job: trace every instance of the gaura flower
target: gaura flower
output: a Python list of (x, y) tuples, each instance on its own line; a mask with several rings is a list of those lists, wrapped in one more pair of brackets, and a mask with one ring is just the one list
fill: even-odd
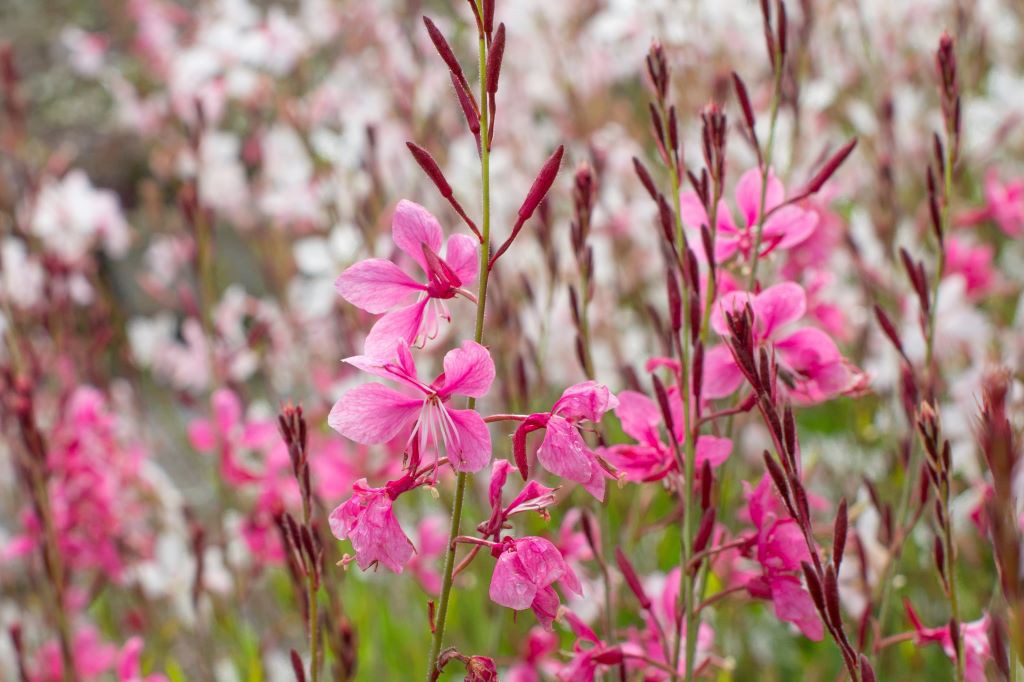
[[(762, 186), (760, 170), (755, 168), (747, 171), (741, 176), (735, 191), (735, 198), (743, 221), (742, 225), (737, 225), (729, 208), (724, 199), (719, 201), (716, 220), (717, 224), (716, 242), (714, 246), (715, 258), (718, 263), (727, 261), (738, 253), (747, 261), (752, 258), (755, 245)], [(795, 205), (783, 205), (785, 198), (784, 186), (770, 170), (768, 184), (765, 193), (765, 212), (767, 217), (763, 225), (760, 247), (762, 257), (776, 249), (788, 249), (806, 240), (813, 233), (818, 221), (818, 215)], [(686, 191), (680, 195), (680, 212), (684, 225), (698, 235), (701, 224), (710, 227), (710, 220), (698, 195), (692, 191)]]
[(461, 472), (475, 472), (485, 467), (490, 460), (491, 442), (489, 430), (483, 419), (475, 410), (450, 408), (447, 403), (453, 395), (462, 395), (478, 398), (486, 394), (495, 376), (494, 364), (486, 348), (472, 341), (465, 341), (461, 346), (448, 352), (443, 359), (444, 370), (430, 385), (420, 381), (407, 343), (403, 338), (398, 345), (396, 360), (387, 361), (367, 356), (357, 356), (346, 359), (349, 364), (375, 375), (395, 381), (405, 390), (400, 391), (375, 382), (361, 385), (344, 394), (333, 407), (328, 418), (329, 425), (347, 438), (363, 444), (386, 443), (410, 427), (409, 441), (417, 437), (420, 451), (444, 449), (454, 469)]
[(605, 489), (605, 471), (595, 454), (580, 435), (578, 425), (581, 421), (599, 422), (605, 412), (616, 407), (619, 401), (605, 386), (593, 381), (587, 381), (567, 388), (549, 412), (531, 414), (514, 433), (513, 444), (517, 463), (524, 478), (527, 474), (526, 455), (526, 435), (533, 430), (545, 429), (545, 436), (537, 452), (537, 459), (546, 470), (560, 477), (580, 483), (597, 499), (603, 500)]
[[(978, 620), (960, 625), (960, 633), (964, 650), (965, 678), (966, 682), (984, 682), (987, 678), (985, 674), (985, 662), (992, 658), (991, 643), (989, 636), (989, 617), (986, 613)], [(948, 627), (925, 628), (909, 601), (905, 600), (904, 604), (908, 618), (913, 625), (917, 635), (916, 640), (919, 644), (932, 642), (940, 644), (946, 654), (955, 665), (956, 657), (956, 650)]]
[[(354, 305), (372, 314), (384, 314), (375, 323), (365, 341), (364, 352), (368, 356), (388, 358), (393, 355), (400, 339), (412, 346), (421, 346), (438, 335), (440, 318), (450, 322), (450, 314), (445, 301), (454, 297), (464, 285), (476, 278), (478, 271), (478, 244), (469, 236), (457, 234), (448, 238), (444, 257), (439, 255), (443, 239), (442, 229), (436, 218), (420, 205), (403, 199), (395, 209), (392, 226), (393, 242), (420, 266), (427, 276), (426, 284), (416, 281), (390, 260), (373, 258), (356, 263), (344, 271), (336, 280), (335, 287), (340, 295)], [(416, 302), (408, 304), (408, 298), (418, 295)]]
[(582, 597), (582, 587), (579, 580), (555, 546), (546, 539), (530, 536), (517, 539), (506, 537), (496, 551), (500, 551), (490, 584), (489, 596), (495, 603), (516, 610), (532, 609), (543, 626), (549, 629), (557, 613), (561, 601), (553, 586), (557, 581), (563, 589)]
[(801, 581), (801, 562), (809, 562), (811, 558), (800, 528), (793, 519), (779, 517), (781, 511), (766, 475), (755, 489), (750, 490), (747, 483), (748, 512), (757, 532), (750, 550), (763, 571), (760, 576), (750, 576), (746, 583), (746, 590), (754, 597), (772, 601), (777, 619), (795, 624), (804, 635), (815, 641), (820, 641), (824, 633), (823, 626), (810, 594), (804, 588)]
[[(757, 294), (735, 291), (722, 295), (714, 306), (711, 316), (712, 327), (720, 334), (729, 335), (726, 313), (740, 313), (748, 303), (753, 311), (755, 344), (771, 344), (778, 353), (781, 381), (797, 401), (807, 404), (819, 402), (839, 394), (855, 390), (860, 384), (861, 373), (846, 361), (831, 338), (819, 329), (807, 327), (785, 332), (786, 327), (802, 318), (806, 311), (806, 296), (801, 286), (791, 282), (784, 282), (770, 287)], [(726, 344), (710, 348), (705, 357), (703, 396), (707, 398), (719, 398), (727, 396), (741, 386), (744, 377)]]
[(371, 488), (363, 478), (353, 485), (353, 495), (330, 513), (329, 522), (332, 532), (337, 538), (350, 540), (356, 553), (355, 559), (358, 566), (363, 570), (378, 562), (396, 573), (401, 573), (414, 553), (413, 545), (403, 531), (392, 511), (392, 501), (408, 489), (407, 479), (401, 479), (382, 488)]
[[(663, 421), (661, 411), (650, 398), (638, 392), (628, 390), (618, 393), (619, 404), (615, 409), (624, 432), (639, 442), (635, 444), (624, 444), (612, 446), (605, 451), (608, 458), (615, 466), (624, 471), (629, 479), (638, 482), (643, 482), (660, 480), (677, 468), (673, 449), (661, 440), (660, 428)], [(729, 457), (733, 443), (728, 439), (702, 434), (697, 441), (695, 451), (696, 468), (698, 472), (706, 460), (713, 467), (717, 467)], [(670, 405), (673, 413), (673, 436), (680, 445), (685, 442), (682, 401), (677, 387), (673, 386), (668, 389)]]

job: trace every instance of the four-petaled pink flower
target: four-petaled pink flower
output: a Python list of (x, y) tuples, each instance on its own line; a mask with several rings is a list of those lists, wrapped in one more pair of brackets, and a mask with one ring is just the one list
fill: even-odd
[[(622, 444), (609, 447), (605, 452), (612, 464), (624, 471), (630, 480), (641, 482), (660, 480), (677, 468), (673, 450), (661, 440), (660, 428), (663, 421), (661, 411), (650, 398), (638, 392), (628, 390), (618, 393), (619, 404), (615, 410), (625, 433), (639, 442), (635, 444)], [(728, 458), (732, 447), (732, 440), (709, 435), (700, 435), (695, 450), (697, 470), (707, 461), (713, 467), (717, 467)], [(672, 386), (668, 391), (673, 423), (673, 435), (678, 443), (683, 444), (685, 440), (683, 418), (683, 403), (677, 387)]]
[[(725, 201), (720, 199), (717, 212), (717, 233), (715, 247), (715, 258), (718, 263), (727, 261), (738, 253), (746, 260), (751, 260), (755, 246), (762, 187), (760, 170), (755, 168), (747, 171), (741, 176), (735, 191), (736, 202), (744, 224), (737, 226)], [(762, 230), (760, 249), (760, 257), (776, 249), (788, 249), (807, 239), (813, 233), (818, 221), (818, 215), (795, 205), (785, 205), (785, 190), (780, 180), (770, 171), (765, 197), (765, 211), (766, 217)], [(687, 190), (680, 195), (680, 210), (683, 223), (696, 236), (699, 245), (699, 230), (702, 224), (710, 227), (709, 218), (703, 204), (695, 192)], [(697, 257), (704, 257), (701, 251)]]
[(795, 624), (804, 635), (817, 642), (823, 638), (823, 626), (810, 594), (804, 588), (801, 581), (801, 563), (811, 559), (804, 537), (797, 523), (790, 518), (779, 518), (781, 511), (772, 491), (769, 479), (766, 475), (752, 492), (745, 482), (749, 516), (757, 531), (751, 547), (745, 551), (749, 554), (753, 549), (753, 557), (762, 568), (761, 575), (748, 576), (745, 586), (751, 596), (772, 601), (777, 619)]
[[(783, 329), (803, 317), (806, 310), (806, 297), (803, 288), (793, 282), (784, 282), (768, 288), (758, 294), (736, 291), (721, 296), (714, 306), (711, 317), (711, 325), (719, 334), (729, 335), (726, 313), (740, 313), (748, 303), (753, 311), (755, 344), (772, 344), (778, 355), (781, 383), (796, 400), (806, 404), (819, 402), (839, 394), (855, 390), (859, 386), (860, 372), (850, 366), (830, 337), (819, 329), (807, 326), (788, 333)], [(741, 386), (743, 375), (726, 343), (709, 349), (705, 357), (703, 396), (708, 399), (726, 397)]]
[(618, 400), (605, 386), (593, 381), (587, 381), (567, 388), (549, 412), (531, 414), (514, 433), (513, 442), (516, 461), (525, 479), (527, 471), (526, 458), (526, 435), (533, 430), (545, 429), (545, 436), (537, 452), (537, 459), (546, 470), (558, 476), (582, 484), (586, 490), (599, 500), (604, 499), (606, 471), (578, 431), (578, 425), (581, 421), (600, 422), (604, 413), (618, 405)]
[[(420, 345), (438, 335), (440, 318), (450, 322), (450, 314), (445, 303), (478, 274), (478, 244), (469, 236), (456, 234), (449, 237), (443, 259), (439, 254), (443, 239), (442, 229), (436, 218), (420, 205), (403, 199), (395, 209), (392, 226), (393, 239), (396, 245), (417, 263), (427, 275), (427, 284), (416, 281), (390, 260), (374, 258), (362, 261), (351, 266), (338, 277), (335, 286), (339, 294), (351, 303), (372, 314), (385, 314), (375, 323), (365, 341), (364, 353), (370, 356), (388, 358), (392, 356), (400, 339), (411, 345)], [(416, 303), (404, 305), (413, 294), (419, 294)]]
[(443, 362), (444, 371), (429, 385), (420, 381), (408, 346), (403, 338), (398, 346), (396, 360), (387, 361), (367, 356), (358, 356), (345, 359), (348, 363), (370, 373), (399, 382), (405, 392), (396, 390), (379, 383), (367, 383), (350, 390), (333, 406), (328, 419), (330, 426), (349, 439), (365, 444), (386, 443), (411, 428), (408, 439), (418, 438), (419, 451), (444, 449), (454, 469), (461, 472), (475, 472), (485, 467), (490, 460), (491, 442), (488, 426), (475, 410), (450, 408), (447, 403), (452, 396), (461, 395), (479, 398), (487, 392), (495, 376), (495, 368), (487, 348), (469, 340), (445, 355)]
[(333, 534), (339, 539), (349, 539), (356, 553), (355, 559), (360, 569), (365, 570), (375, 563), (379, 563), (396, 573), (401, 573), (414, 553), (413, 545), (403, 531), (392, 511), (392, 501), (411, 486), (411, 478), (406, 476), (381, 488), (370, 488), (365, 479), (358, 480), (353, 486), (353, 495), (330, 513), (329, 522)]
[[(978, 620), (960, 625), (960, 633), (964, 650), (965, 678), (966, 682), (986, 682), (985, 663), (992, 658), (991, 643), (989, 636), (990, 619), (987, 613)], [(948, 626), (929, 628), (925, 627), (909, 602), (905, 599), (904, 604), (908, 617), (915, 629), (918, 643), (936, 642), (940, 644), (946, 654), (955, 665), (956, 651)]]
[(193, 447), (200, 452), (213, 452), (219, 456), (222, 476), (227, 484), (238, 485), (252, 483), (260, 479), (261, 474), (246, 466), (242, 457), (243, 451), (264, 450), (280, 443), (276, 425), (273, 421), (246, 421), (243, 417), (243, 407), (236, 393), (228, 389), (219, 389), (211, 397), (213, 419), (195, 419), (188, 425), (188, 437)]
[(532, 608), (541, 624), (549, 628), (557, 614), (560, 600), (553, 586), (557, 581), (563, 589), (582, 597), (582, 587), (579, 580), (555, 546), (546, 539), (530, 536), (517, 539), (506, 537), (495, 551), (500, 552), (492, 577), (489, 590), (490, 598), (496, 603), (518, 611)]

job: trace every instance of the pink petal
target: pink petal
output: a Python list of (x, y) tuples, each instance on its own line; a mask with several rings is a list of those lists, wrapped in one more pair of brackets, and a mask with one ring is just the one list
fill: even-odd
[(448, 444), (448, 455), (455, 470), (461, 472), (476, 472), (487, 466), (491, 458), (491, 440), (489, 430), (482, 417), (474, 410), (458, 410), (444, 408), (453, 422), (458, 439), (456, 443)]
[(457, 234), (449, 237), (446, 248), (445, 262), (455, 273), (461, 281), (463, 287), (473, 281), (477, 276), (479, 268), (479, 245), (477, 241), (467, 235)]
[(591, 481), (591, 461), (593, 456), (575, 428), (571, 423), (559, 416), (552, 416), (548, 422), (544, 438), (537, 452), (537, 459), (545, 469), (556, 475), (576, 482), (585, 483)]
[(792, 282), (782, 282), (766, 289), (756, 296), (753, 301), (753, 307), (761, 336), (765, 338), (770, 338), (775, 330), (802, 317), (806, 311), (806, 298), (803, 288)]
[(697, 466), (702, 465), (704, 461), (708, 461), (710, 466), (716, 467), (723, 463), (728, 457), (731, 452), (732, 446), (732, 442), (729, 438), (724, 438), (707, 435), (703, 435), (698, 438), (695, 453)]
[(455, 394), (478, 398), (487, 393), (495, 377), (495, 366), (488, 350), (484, 346), (469, 340), (463, 342), (460, 348), (453, 349), (446, 354), (443, 361), (445, 379), (443, 387), (438, 393), (443, 400)]
[[(758, 220), (762, 188), (761, 173), (757, 167), (745, 172), (741, 177), (736, 188), (736, 201), (746, 222), (746, 228), (752, 228)], [(765, 201), (765, 213), (782, 203), (784, 196), (784, 187), (773, 172), (769, 171), (769, 178)]]
[(341, 397), (333, 407), (328, 418), (328, 424), (344, 436), (359, 443), (368, 444), (385, 443), (394, 438), (401, 430), (412, 422), (423, 404), (421, 400), (412, 398), (395, 390), (378, 383), (367, 383), (351, 390)]
[(371, 329), (364, 343), (364, 353), (369, 356), (380, 358), (390, 358), (394, 356), (399, 343), (404, 342), (410, 345), (415, 343), (422, 327), (426, 306), (430, 301), (429, 297), (406, 307), (397, 309), (382, 316)]
[(823, 637), (823, 626), (810, 595), (803, 588), (798, 579), (790, 576), (777, 576), (769, 579), (776, 616), (781, 620), (795, 624), (805, 636), (814, 641), (820, 641)]
[(662, 419), (660, 411), (653, 401), (645, 395), (635, 391), (627, 390), (618, 393), (619, 404), (614, 413), (619, 419), (624, 432), (639, 442), (652, 446), (660, 442), (659, 429)]
[(213, 394), (212, 399), (213, 410), (217, 427), (223, 436), (229, 434), (241, 420), (242, 408), (240, 400), (234, 392), (228, 389), (219, 389)]
[(713, 306), (710, 321), (713, 329), (718, 333), (724, 336), (728, 336), (730, 332), (725, 315), (741, 313), (749, 302), (753, 307), (755, 297), (746, 291), (731, 291), (720, 296)]
[(699, 235), (701, 225), (706, 225), (710, 228), (710, 224), (709, 218), (703, 204), (697, 194), (692, 191), (683, 191), (680, 196), (680, 217), (685, 227), (692, 231), (693, 234)]
[(216, 448), (218, 436), (211, 421), (201, 419), (196, 419), (189, 424), (187, 429), (189, 441), (194, 448), (199, 451), (210, 451)]
[(558, 414), (570, 420), (588, 420), (594, 422), (599, 422), (606, 411), (617, 407), (618, 401), (605, 385), (592, 381), (586, 381), (567, 388), (551, 410), (552, 414)]
[(705, 354), (704, 379), (702, 392), (703, 398), (710, 399), (722, 398), (731, 394), (741, 386), (744, 378), (742, 372), (736, 364), (729, 349), (724, 343), (711, 349)]
[[(547, 586), (562, 578), (568, 572), (568, 568), (562, 555), (552, 543), (544, 538), (529, 536), (520, 539), (515, 542), (515, 555), (523, 573), (527, 577), (539, 587)], [(578, 589), (578, 580), (576, 584)]]
[(492, 509), (496, 509), (501, 506), (501, 501), (502, 491), (507, 479), (509, 472), (512, 468), (510, 462), (505, 459), (496, 459), (493, 464), (491, 478), (489, 484), (489, 502)]
[(560, 603), (558, 595), (552, 587), (548, 586), (537, 590), (536, 594), (530, 605), (541, 625), (546, 628), (550, 629), (553, 622), (557, 616)]
[(787, 206), (779, 209), (767, 219), (763, 229), (762, 238), (762, 244), (766, 246), (781, 249), (789, 249), (803, 242), (812, 235), (818, 223), (818, 215), (812, 211), (805, 210), (796, 206)]
[(492, 601), (500, 605), (517, 610), (523, 610), (529, 607), (533, 601), (538, 589), (536, 585), (520, 572), (520, 565), (517, 559), (517, 552), (511, 551), (505, 551), (499, 557), (496, 563), (489, 589), (489, 595)]
[(425, 271), (429, 270), (422, 251), (422, 245), (426, 244), (434, 253), (438, 253), (442, 245), (443, 236), (441, 227), (436, 218), (422, 206), (407, 200), (403, 200), (398, 203), (393, 216), (392, 228), (394, 243), (411, 257)]
[(415, 281), (391, 261), (382, 259), (368, 259), (355, 264), (344, 271), (335, 282), (335, 290), (350, 303), (368, 312), (375, 314), (383, 313), (406, 300), (412, 293), (425, 290), (425, 286)]
[(360, 568), (365, 570), (375, 561), (397, 573), (401, 573), (405, 565), (413, 555), (414, 549), (392, 512), (391, 500), (382, 494), (373, 498), (363, 512), (355, 528), (350, 532), (349, 537), (356, 552), (356, 561)]

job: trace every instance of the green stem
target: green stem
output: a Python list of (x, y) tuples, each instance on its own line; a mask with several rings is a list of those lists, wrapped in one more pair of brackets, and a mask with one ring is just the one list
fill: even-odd
[[(474, 339), (478, 343), (482, 342), (490, 255), (490, 206), (489, 119), (487, 91), (487, 43), (482, 31), (479, 36), (480, 106), (480, 143), (482, 203), (481, 245), (477, 302), (477, 310)], [(452, 589), (456, 548), (455, 540), (460, 534), (461, 518), (468, 476), (464, 471), (457, 474), (455, 494), (453, 502), (448, 547), (445, 555), (443, 580), (429, 655), (426, 682), (436, 679), (438, 660), (443, 642), (447, 615)], [(468, 409), (475, 409), (475, 398), (469, 398)], [(477, 0), (478, 10), (482, 13), (481, 2)]]
[(746, 290), (752, 291), (755, 284), (766, 214), (765, 206), (775, 140), (779, 107), (781, 98), (781, 86), (783, 70), (782, 56), (778, 55), (776, 61), (777, 66), (775, 70), (773, 92), (770, 110), (769, 134), (763, 157), (763, 166), (761, 170), (761, 179), (762, 183), (759, 201), (758, 220), (755, 233), (754, 248), (751, 257), (751, 267)]

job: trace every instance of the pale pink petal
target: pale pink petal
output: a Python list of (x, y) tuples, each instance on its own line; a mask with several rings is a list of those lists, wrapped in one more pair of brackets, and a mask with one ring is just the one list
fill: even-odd
[(506, 550), (498, 557), (492, 577), (489, 589), (489, 595), (492, 601), (500, 605), (517, 610), (523, 610), (530, 607), (537, 593), (537, 585), (522, 574), (516, 551)]
[(446, 248), (445, 261), (458, 277), (463, 287), (472, 282), (477, 276), (479, 269), (479, 243), (474, 239), (466, 235), (457, 234), (449, 237)]
[(820, 330), (812, 328), (804, 328), (779, 341), (774, 344), (784, 364), (813, 385), (803, 387), (805, 394), (803, 398), (810, 402), (816, 402), (846, 390), (853, 377), (835, 344), (829, 336)]
[(753, 307), (761, 338), (770, 338), (775, 330), (799, 319), (806, 313), (806, 298), (803, 288), (792, 282), (782, 282), (766, 289), (756, 296), (753, 301)]
[[(736, 188), (736, 201), (745, 220), (747, 228), (753, 228), (758, 219), (762, 188), (761, 173), (757, 167), (745, 172), (741, 177)], [(769, 179), (765, 199), (765, 212), (771, 211), (775, 207), (781, 204), (784, 198), (784, 187), (773, 172), (769, 171)]]
[(724, 343), (711, 349), (705, 354), (704, 377), (702, 396), (707, 399), (713, 399), (725, 397), (731, 394), (743, 384), (743, 374), (733, 358), (730, 350)]
[[(549, 541), (541, 537), (526, 536), (515, 541), (515, 554), (523, 572), (533, 582), (539, 586), (546, 586), (562, 578), (568, 572), (568, 568), (563, 557), (556, 547)], [(578, 580), (576, 585), (578, 589)]]
[(458, 410), (441, 408), (446, 410), (454, 425), (457, 438), (456, 442), (448, 444), (448, 456), (455, 470), (461, 472), (476, 472), (487, 466), (491, 458), (491, 440), (488, 427), (481, 416), (474, 410)]
[(602, 467), (596, 461), (592, 461), (590, 478), (582, 483), (583, 488), (597, 500), (603, 502), (606, 489), (606, 475)]
[(698, 438), (695, 452), (696, 462), (698, 466), (702, 465), (704, 461), (707, 461), (711, 467), (716, 467), (722, 464), (728, 457), (731, 452), (732, 446), (732, 442), (730, 439), (707, 435), (703, 435)]
[(453, 349), (446, 354), (443, 361), (445, 379), (443, 387), (437, 394), (444, 400), (455, 394), (479, 398), (487, 393), (495, 377), (495, 366), (488, 350), (484, 346), (469, 340), (463, 342), (460, 348)]
[(594, 422), (599, 422), (606, 411), (617, 407), (618, 401), (606, 386), (595, 381), (586, 381), (567, 388), (551, 410), (552, 414), (558, 414), (570, 420), (588, 420)]
[(435, 254), (439, 252), (443, 239), (442, 229), (437, 219), (422, 206), (407, 200), (403, 200), (398, 203), (394, 213), (392, 227), (394, 243), (410, 256), (425, 271), (429, 271), (421, 246), (425, 243)]
[(618, 394), (619, 404), (615, 411), (616, 415), (619, 419), (624, 432), (639, 442), (648, 445), (654, 445), (660, 442), (659, 429), (662, 419), (660, 410), (650, 398), (643, 394), (628, 389)]
[(731, 235), (723, 235), (719, 233), (715, 246), (715, 258), (717, 263), (723, 263), (733, 257), (739, 251), (739, 238)]
[(552, 416), (548, 422), (544, 438), (537, 452), (537, 459), (545, 469), (556, 475), (576, 482), (585, 483), (591, 480), (592, 455), (574, 426), (562, 417)]
[(382, 259), (368, 259), (355, 264), (344, 271), (335, 282), (335, 290), (350, 303), (368, 312), (375, 314), (383, 313), (406, 300), (414, 292), (426, 290), (425, 286), (415, 281), (391, 261)]
[(414, 549), (392, 512), (392, 501), (383, 493), (373, 498), (362, 513), (354, 529), (348, 534), (356, 553), (356, 561), (360, 568), (366, 570), (373, 562), (378, 562), (396, 573), (401, 573), (405, 565), (413, 555)]
[(328, 424), (344, 436), (359, 443), (372, 444), (388, 442), (413, 421), (423, 404), (421, 400), (412, 398), (395, 390), (378, 383), (369, 383), (354, 388), (341, 397), (333, 407), (328, 418)]
[(489, 502), (492, 509), (498, 509), (501, 505), (502, 491), (507, 479), (509, 473), (512, 467), (510, 462), (505, 459), (496, 459), (493, 464), (491, 478), (489, 484)]
[(390, 358), (394, 356), (399, 343), (404, 342), (411, 345), (415, 343), (422, 327), (425, 309), (431, 299), (425, 297), (423, 300), (406, 307), (401, 308), (385, 314), (372, 327), (364, 343), (364, 353), (369, 356), (381, 358)]
[(692, 191), (683, 191), (680, 196), (680, 216), (684, 226), (694, 234), (700, 235), (700, 225), (706, 225), (710, 227), (709, 222), (709, 218), (703, 204), (697, 194)]

